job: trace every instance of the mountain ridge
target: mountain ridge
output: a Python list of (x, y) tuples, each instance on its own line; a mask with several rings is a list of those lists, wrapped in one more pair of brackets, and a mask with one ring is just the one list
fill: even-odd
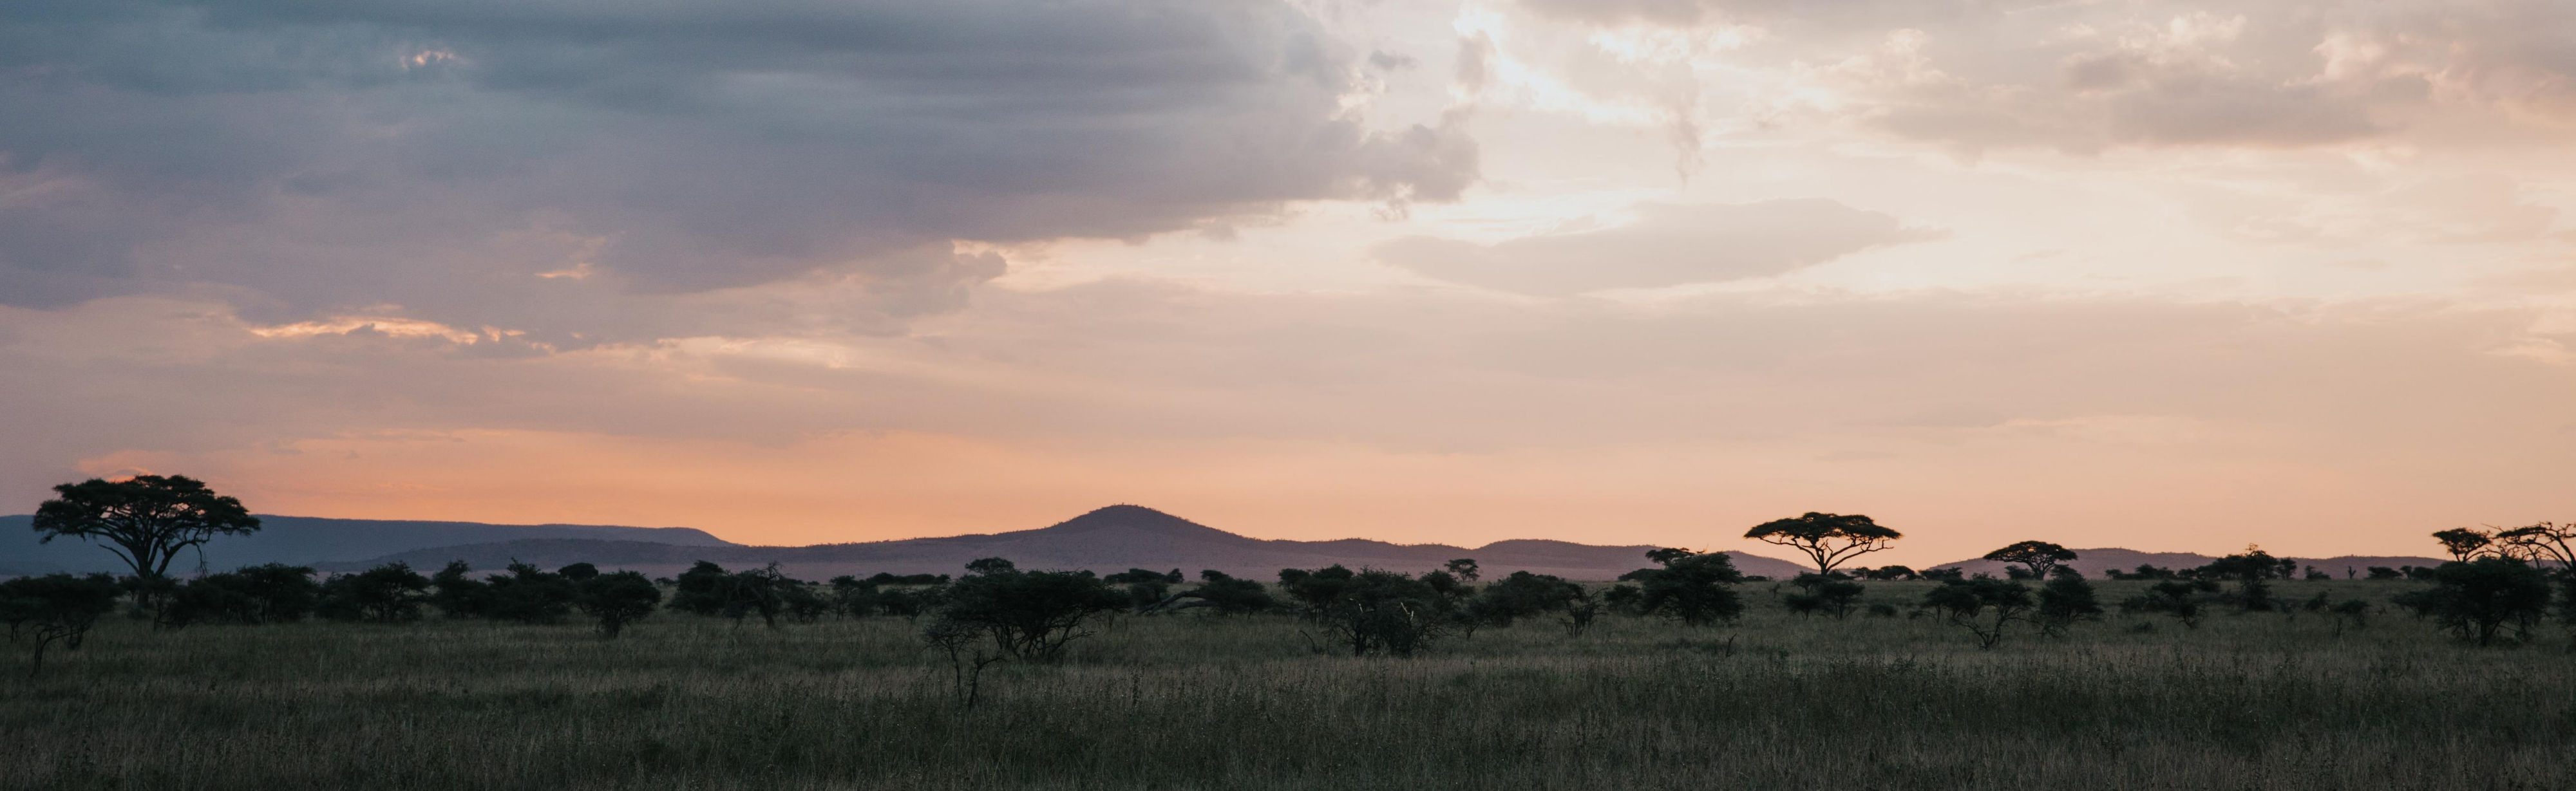
[[(681, 527), (637, 527), (556, 523), (524, 525), (425, 520), (379, 520), (277, 515), (261, 515), (263, 530), (246, 536), (219, 536), (204, 547), (202, 562), (208, 570), (222, 570), (272, 561), (306, 565), (357, 561), (417, 549), (544, 537), (642, 539), (677, 546), (732, 545), (700, 529)], [(0, 576), (69, 572), (128, 572), (127, 567), (111, 552), (87, 541), (63, 540), (41, 543), (32, 528), (32, 515), (0, 515)], [(196, 569), (201, 555), (191, 550), (172, 567)]]
[[(1313, 568), (1337, 564), (1413, 572), (1434, 569), (1453, 558), (1474, 557), (1489, 577), (1523, 570), (1580, 579), (1606, 579), (1648, 565), (1644, 555), (1653, 545), (1603, 546), (1543, 539), (1506, 539), (1471, 548), (1440, 543), (1402, 544), (1358, 537), (1315, 541), (1253, 538), (1211, 527), (1150, 508), (1123, 504), (1098, 509), (1046, 527), (1004, 532), (799, 546), (734, 546), (683, 549), (654, 547), (646, 542), (530, 540), (412, 550), (356, 563), (331, 564), (340, 571), (393, 560), (432, 568), (458, 559), (480, 570), (515, 559), (540, 565), (580, 562), (671, 575), (700, 559), (733, 568), (777, 562), (788, 575), (816, 579), (843, 574), (958, 573), (966, 561), (981, 557), (1007, 557), (1025, 568), (1084, 569), (1106, 573), (1141, 567), (1194, 572), (1205, 569), (1266, 579), (1282, 568)], [(1801, 568), (1785, 560), (1729, 551), (1730, 557), (1748, 574), (1786, 576)]]
[[(1266, 579), (1280, 569), (1334, 565), (1426, 572), (1453, 558), (1473, 557), (1489, 578), (1521, 570), (1587, 580), (1606, 580), (1649, 564), (1643, 556), (1653, 545), (1593, 545), (1554, 539), (1502, 539), (1471, 547), (1437, 543), (1405, 544), (1362, 538), (1320, 540), (1262, 539), (1236, 534), (1147, 507), (1118, 503), (1044, 527), (991, 533), (793, 546), (740, 545), (696, 529), (553, 524), (531, 525), (263, 516), (268, 528), (250, 537), (220, 537), (208, 546), (205, 568), (217, 570), (264, 562), (304, 563), (325, 571), (351, 571), (394, 560), (429, 569), (460, 559), (480, 570), (495, 570), (516, 560), (550, 568), (578, 561), (669, 576), (702, 559), (734, 568), (778, 563), (789, 574), (814, 580), (850, 573), (957, 573), (968, 559), (1000, 556), (1030, 568), (1085, 569), (1106, 573), (1138, 567), (1195, 572), (1203, 568)], [(122, 565), (104, 549), (73, 541), (35, 547), (27, 515), (0, 517), (0, 551), (0, 576), (67, 571), (122, 571)], [(2078, 560), (2066, 564), (2098, 579), (2112, 567), (2126, 572), (2142, 562), (2173, 569), (2209, 563), (2211, 555), (2105, 548), (2076, 549)], [(2365, 572), (2368, 566), (2434, 565), (2439, 559), (2407, 556), (2340, 556), (2301, 562), (2337, 577)], [(1725, 552), (1745, 574), (1785, 578), (1807, 570), (1805, 564), (1738, 551)], [(2006, 564), (1973, 558), (1931, 566), (2004, 576)], [(40, 553), (12, 551), (11, 541), (22, 541)]]

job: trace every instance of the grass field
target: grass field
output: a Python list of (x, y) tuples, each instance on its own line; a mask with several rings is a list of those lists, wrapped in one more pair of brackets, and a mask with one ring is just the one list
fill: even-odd
[[(2168, 619), (2112, 615), (2053, 640), (2024, 629), (1990, 652), (1933, 618), (1808, 618), (1782, 612), (1763, 584), (1746, 585), (1754, 610), (1737, 627), (1702, 629), (1614, 616), (1578, 639), (1547, 622), (1484, 630), (1407, 661), (1316, 654), (1290, 618), (1121, 617), (1056, 665), (1002, 664), (988, 674), (983, 705), (965, 712), (952, 705), (945, 663), (919, 648), (911, 624), (893, 617), (762, 627), (663, 612), (610, 642), (579, 625), (523, 626), (438, 621), (400, 626), (197, 627), (160, 635), (125, 619), (100, 626), (83, 651), (56, 653), (41, 680), (26, 681), (23, 650), (0, 666), (0, 787), (55, 789), (649, 788), (654, 789), (1429, 789), (1839, 788), (2527, 789), (2576, 787), (2576, 656), (2555, 630), (2540, 644), (2476, 650), (2397, 612), (2341, 634), (2322, 616), (2220, 615), (2189, 631)], [(2407, 583), (2282, 582), (2281, 596), (2386, 599)], [(1911, 605), (1926, 583), (1872, 583), (1869, 600)], [(2104, 601), (2124, 599), (2138, 583), (2104, 582)]]

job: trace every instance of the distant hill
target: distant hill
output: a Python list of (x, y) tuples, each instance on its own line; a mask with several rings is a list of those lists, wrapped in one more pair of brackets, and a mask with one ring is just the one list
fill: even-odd
[[(1322, 541), (1261, 540), (1230, 533), (1144, 507), (1118, 504), (1046, 528), (1002, 533), (796, 547), (723, 546), (679, 547), (639, 541), (544, 538), (412, 550), (330, 568), (351, 569), (394, 559), (430, 569), (461, 559), (478, 569), (498, 568), (513, 558), (545, 567), (580, 561), (660, 575), (674, 574), (700, 559), (737, 569), (777, 562), (785, 573), (807, 579), (880, 572), (957, 574), (970, 559), (1002, 556), (1032, 569), (1087, 569), (1106, 573), (1141, 567), (1163, 570), (1177, 568), (1194, 577), (1202, 568), (1267, 579), (1283, 568), (1313, 568), (1337, 564), (1412, 572), (1431, 570), (1454, 558), (1474, 557), (1488, 577), (1521, 570), (1586, 580), (1606, 580), (1647, 565), (1644, 554), (1651, 546), (1597, 546), (1546, 540), (1507, 540), (1472, 548), (1438, 544), (1403, 545), (1366, 539)], [(1772, 558), (1728, 552), (1746, 574), (1781, 576), (1796, 574), (1800, 566)]]
[[(266, 528), (251, 536), (218, 538), (208, 545), (203, 567), (215, 571), (271, 561), (313, 565), (325, 571), (350, 571), (393, 560), (430, 570), (459, 559), (479, 570), (497, 570), (516, 559), (549, 568), (579, 562), (672, 576), (700, 559), (739, 569), (777, 562), (786, 573), (806, 579), (881, 572), (954, 574), (976, 557), (1006, 557), (1029, 569), (1087, 569), (1107, 573), (1139, 567), (1195, 573), (1204, 568), (1268, 580), (1281, 568), (1313, 568), (1336, 564), (1413, 572), (1430, 570), (1453, 558), (1474, 557), (1489, 578), (1521, 570), (1583, 580), (1607, 580), (1645, 565), (1648, 545), (1600, 546), (1550, 540), (1504, 540), (1472, 548), (1440, 544), (1407, 545), (1367, 539), (1319, 541), (1265, 540), (1241, 536), (1145, 507), (1117, 504), (1045, 528), (1000, 533), (792, 547), (736, 545), (696, 529), (569, 525), (525, 525), (262, 516)], [(125, 571), (123, 564), (97, 545), (66, 540), (38, 546), (28, 515), (0, 517), (0, 576), (67, 571)], [(2117, 548), (2080, 549), (2072, 566), (2098, 580), (2107, 568), (2132, 569), (2141, 563), (2170, 568), (2199, 567), (2215, 558), (2193, 553), (2153, 553)], [(2374, 566), (2437, 565), (2430, 557), (2338, 557), (2301, 561), (2338, 577)], [(1807, 567), (1788, 561), (1729, 550), (1732, 561), (1746, 574), (1790, 578)], [(1971, 559), (1939, 565), (2003, 576), (2003, 563)], [(198, 558), (191, 552), (179, 562), (194, 571)]]
[[(263, 530), (249, 536), (221, 536), (206, 544), (203, 564), (210, 570), (224, 570), (266, 562), (314, 564), (357, 561), (424, 548), (530, 539), (581, 539), (643, 541), (666, 545), (705, 547), (732, 546), (726, 542), (698, 529), (547, 524), (543, 525), (506, 525), (460, 522), (340, 519), (286, 516), (262, 516)], [(39, 545), (30, 515), (0, 516), (0, 577), (50, 572), (129, 572), (116, 555), (96, 544), (65, 539)], [(188, 551), (172, 567), (197, 569), (198, 555)]]
[[(2143, 563), (2170, 569), (2192, 568), (2214, 561), (2217, 557), (2193, 553), (2155, 553), (2117, 548), (2074, 549), (2079, 558), (2066, 564), (2094, 579), (2105, 579), (2107, 569), (2130, 571)], [(2311, 567), (2339, 578), (2345, 577), (2347, 567), (2356, 576), (2366, 575), (2368, 567), (2435, 566), (2443, 561), (2437, 558), (2413, 556), (2338, 556), (2318, 559), (2298, 558), (2303, 567)], [(1971, 559), (1938, 565), (1932, 568), (1959, 568), (1972, 574), (1981, 572), (2000, 577), (2006, 574), (2004, 562)]]

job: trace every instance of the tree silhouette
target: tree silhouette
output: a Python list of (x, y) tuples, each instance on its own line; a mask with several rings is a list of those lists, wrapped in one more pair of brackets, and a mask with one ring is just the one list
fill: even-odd
[(2511, 627), (2523, 634), (2544, 615), (2552, 596), (2546, 574), (2514, 558), (2488, 557), (2470, 561), (2444, 563), (2432, 572), (2433, 588), (2400, 594), (2392, 601), (2431, 618), (2459, 637), (2482, 646), (2490, 645), (2504, 627)]
[(878, 612), (882, 606), (882, 595), (878, 585), (851, 575), (842, 575), (831, 578), (827, 584), (832, 593), (832, 604), (834, 610), (845, 617), (864, 617)]
[(983, 647), (986, 631), (970, 624), (941, 617), (924, 627), (920, 636), (928, 648), (942, 652), (949, 660), (953, 676), (953, 703), (961, 710), (970, 710), (980, 701), (980, 675), (988, 666), (1008, 659), (1006, 655), (986, 651)]
[(1595, 621), (1603, 608), (1602, 598), (1585, 585), (1578, 583), (1568, 583), (1558, 590), (1559, 601), (1556, 608), (1563, 614), (1560, 623), (1569, 637), (1581, 637)]
[(1744, 537), (1796, 549), (1805, 554), (1816, 564), (1818, 573), (1829, 573), (1842, 562), (1856, 556), (1888, 548), (1891, 542), (1902, 537), (1900, 532), (1879, 525), (1866, 515), (1842, 515), (1810, 512), (1798, 517), (1780, 519), (1754, 526)]
[(2063, 636), (2071, 625), (2078, 621), (2099, 616), (2103, 611), (2092, 585), (2080, 576), (2060, 576), (2045, 584), (2039, 591), (2035, 619), (2045, 635)]
[(700, 559), (675, 579), (675, 589), (667, 605), (672, 609), (699, 615), (717, 615), (726, 608), (733, 586), (733, 575), (717, 564)]
[(1992, 551), (1983, 556), (1984, 560), (2021, 564), (2026, 567), (2032, 579), (2045, 581), (2062, 562), (2078, 559), (2076, 553), (2060, 545), (2049, 542), (2031, 540), (2018, 542)]
[(495, 576), (488, 581), (488, 608), (485, 614), (494, 618), (525, 623), (557, 623), (571, 612), (578, 591), (575, 583), (559, 573), (545, 571), (533, 565), (514, 561), (507, 568), (508, 574)]
[(2203, 579), (2214, 580), (2223, 579), (2237, 581), (2237, 590), (2227, 598), (2241, 610), (2249, 612), (2274, 610), (2282, 603), (2274, 601), (2267, 580), (2277, 577), (2287, 579), (2295, 571), (2296, 561), (2287, 559), (2277, 559), (2257, 547), (2248, 546), (2248, 552), (2228, 555), (2193, 570)]
[(2499, 543), (2507, 546), (2518, 556), (2531, 561), (2556, 563), (2562, 573), (2576, 572), (2576, 521), (2563, 526), (2550, 522), (2541, 522), (2532, 525), (2505, 530), (2495, 534), (2494, 539)]
[(2430, 534), (2457, 561), (2468, 561), (2484, 553), (2494, 542), (2494, 536), (2484, 531), (2466, 527), (2441, 530)]
[(1343, 590), (1351, 584), (1358, 574), (1339, 564), (1335, 564), (1324, 568), (1312, 570), (1296, 569), (1283, 569), (1277, 574), (1283, 591), (1300, 606), (1303, 615), (1310, 620), (1319, 619), (1324, 609), (1339, 598)]
[(59, 497), (41, 503), (31, 523), (43, 544), (61, 536), (102, 541), (141, 578), (166, 578), (168, 567), (180, 550), (203, 545), (217, 535), (255, 533), (261, 525), (236, 498), (218, 495), (199, 481), (183, 476), (146, 475), (115, 482), (98, 479), (53, 487)]
[(119, 594), (119, 584), (105, 573), (79, 577), (59, 573), (0, 581), (0, 620), (7, 621), (13, 642), (21, 632), (31, 634), (34, 642), (29, 678), (40, 675), (46, 650), (58, 641), (68, 650), (79, 650), (87, 632), (99, 618), (113, 611)]
[(2189, 629), (2195, 629), (2206, 613), (2204, 606), (2209, 597), (2218, 587), (2214, 581), (2205, 579), (2191, 580), (2169, 579), (2156, 582), (2144, 594), (2124, 601), (2121, 605), (2123, 612), (2143, 612), (2167, 614), (2176, 618)]
[(418, 620), (430, 581), (402, 562), (393, 562), (355, 574), (335, 575), (324, 582), (317, 612), (327, 618), (344, 621), (369, 621), (383, 623)]
[(1732, 587), (1744, 579), (1724, 553), (1694, 554), (1679, 550), (1653, 550), (1646, 554), (1664, 564), (1661, 569), (1642, 569), (1622, 577), (1639, 582), (1637, 609), (1643, 614), (1658, 614), (1691, 626), (1702, 626), (1732, 622), (1743, 613), (1744, 605)]
[(1194, 608), (1212, 608), (1220, 615), (1248, 614), (1266, 611), (1275, 607), (1276, 603), (1263, 585), (1256, 581), (1236, 578), (1219, 571), (1210, 569), (1201, 571), (1202, 583), (1191, 589), (1171, 594), (1161, 601), (1139, 610), (1140, 614), (1165, 613)]
[(715, 613), (733, 619), (738, 626), (750, 615), (759, 615), (767, 627), (776, 628), (780, 615), (790, 615), (805, 620), (817, 619), (829, 606), (800, 582), (787, 577), (774, 561), (763, 568), (741, 571), (712, 580), (712, 597), (717, 603)]
[(1441, 611), (1437, 594), (1418, 580), (1402, 573), (1370, 569), (1352, 574), (1323, 607), (1316, 622), (1334, 643), (1348, 648), (1353, 656), (1381, 653), (1398, 657), (1410, 657), (1447, 632), (1449, 618)]
[(1124, 608), (1128, 598), (1089, 572), (1021, 571), (1007, 561), (989, 557), (969, 565), (978, 570), (963, 577), (949, 587), (947, 603), (938, 611), (940, 620), (987, 635), (1002, 654), (1016, 658), (1050, 661), (1059, 658), (1069, 642), (1092, 634), (1082, 628), (1095, 615)]
[(579, 582), (574, 603), (581, 611), (593, 618), (604, 638), (615, 639), (625, 626), (649, 616), (659, 605), (662, 597), (659, 589), (640, 572), (624, 571), (602, 574), (594, 572)]
[(248, 625), (294, 622), (303, 618), (316, 608), (322, 588), (311, 577), (313, 568), (270, 563), (199, 577), (180, 587), (162, 614), (168, 625), (176, 626), (208, 620)]
[(491, 593), (489, 584), (472, 576), (470, 566), (463, 560), (452, 560), (429, 578), (434, 589), (428, 601), (447, 618), (473, 618), (485, 616), (490, 608)]
[(1471, 600), (1467, 615), (1471, 621), (1504, 628), (1517, 620), (1541, 615), (1567, 606), (1571, 598), (1569, 591), (1581, 591), (1581, 586), (1552, 575), (1540, 575), (1525, 571), (1515, 571), (1503, 579), (1486, 586)]
[(1845, 618), (1864, 593), (1864, 586), (1836, 574), (1804, 573), (1792, 579), (1790, 584), (1799, 588), (1801, 592), (1790, 594), (1782, 599), (1783, 604), (1793, 612), (1804, 614), (1820, 613), (1829, 614), (1838, 619)]
[(2008, 623), (2024, 619), (2032, 604), (2030, 590), (2023, 584), (1987, 578), (1947, 582), (1927, 593), (1923, 602), (1926, 607), (1942, 614), (1949, 623), (1969, 629), (1979, 642), (1980, 649), (1990, 649), (2001, 641)]
[(1476, 582), (1480, 577), (1480, 569), (1476, 560), (1471, 558), (1460, 558), (1447, 561), (1442, 570), (1465, 582)]

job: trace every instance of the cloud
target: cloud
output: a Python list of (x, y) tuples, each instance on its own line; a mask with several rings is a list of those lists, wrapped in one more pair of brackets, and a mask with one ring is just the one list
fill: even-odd
[[(34, 2), (0, 10), (0, 155), (0, 304), (57, 306), (107, 295), (218, 287), (282, 318), (306, 318), (379, 302), (470, 307), (422, 320), (515, 325), (545, 321), (544, 299), (499, 316), (478, 297), (524, 288), (544, 272), (602, 272), (545, 293), (698, 293), (827, 274), (917, 280), (912, 250), (943, 250), (953, 241), (1008, 243), (1069, 237), (1130, 238), (1276, 210), (1295, 200), (1448, 201), (1476, 180), (1479, 154), (1459, 118), (1377, 129), (1353, 100), (1367, 59), (1285, 2), (760, 1), (647, 3), (535, 2)], [(990, 275), (970, 266), (945, 283), (905, 285), (942, 294)]]
[(1511, 292), (1555, 297), (1614, 288), (1645, 288), (1769, 277), (1820, 264), (1868, 248), (1938, 238), (1938, 231), (1904, 226), (1897, 218), (1818, 198), (1694, 206), (1648, 204), (1632, 208), (1636, 221), (1615, 228), (1550, 233), (1485, 244), (1429, 237), (1410, 237), (1385, 243), (1373, 250), (1377, 259), (1428, 277)]

